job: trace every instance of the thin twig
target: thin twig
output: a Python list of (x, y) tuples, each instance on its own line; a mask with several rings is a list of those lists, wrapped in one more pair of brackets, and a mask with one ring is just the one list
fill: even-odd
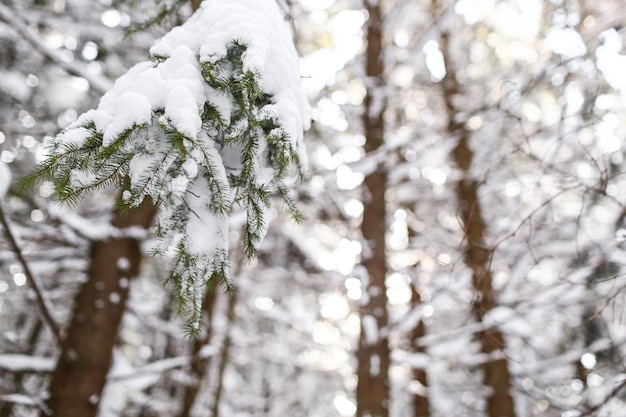
[(626, 380), (623, 380), (616, 386), (613, 389), (600, 403), (590, 408), (580, 415), (580, 417), (585, 417), (590, 416), (594, 413), (598, 411), (602, 408), (613, 398), (617, 396), (622, 389), (626, 387)]
[(57, 324), (54, 320), (50, 312), (50, 302), (45, 296), (42, 285), (36, 276), (32, 272), (28, 264), (23, 255), (21, 248), (14, 235), (2, 208), (2, 203), (0, 203), (0, 221), (9, 244), (21, 266), (26, 277), (35, 292), (38, 306), (43, 319), (49, 327), (60, 347), (62, 343), (61, 333)]

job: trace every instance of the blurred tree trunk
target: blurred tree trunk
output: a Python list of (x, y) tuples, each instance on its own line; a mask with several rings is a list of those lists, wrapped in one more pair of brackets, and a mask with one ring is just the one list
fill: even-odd
[[(413, 380), (415, 384), (415, 389), (413, 392), (413, 409), (414, 417), (430, 417), (430, 406), (427, 389), (428, 385), (428, 381), (427, 374), (425, 369), (415, 367), (413, 370)], [(411, 331), (412, 352), (420, 354), (426, 354), (426, 349), (418, 343), (422, 337), (426, 334), (425, 322), (421, 318)], [(412, 294), (411, 305), (415, 308), (419, 306), (422, 302), (421, 297), (415, 285), (411, 285)]]
[(213, 395), (213, 403), (209, 415), (213, 417), (220, 417), (220, 404), (223, 396), (224, 386), (224, 382), (226, 367), (228, 363), (231, 352), (231, 329), (236, 318), (235, 308), (238, 300), (238, 292), (235, 290), (230, 293), (227, 301), (226, 314), (227, 324), (226, 329), (226, 333), (223, 340), (219, 355), (219, 364), (216, 379), (216, 386)]
[[(140, 264), (142, 257), (139, 240), (128, 237), (115, 238), (111, 237), (105, 240), (93, 242), (90, 253), (90, 265), (87, 272), (87, 281), (76, 296), (72, 319), (65, 338), (61, 347), (62, 351), (50, 385), (50, 398), (48, 403), (54, 417), (91, 417), (96, 415), (100, 398), (111, 363), (113, 348), (117, 340), (118, 327), (121, 322), (129, 292), (130, 281), (139, 274)], [(140, 227), (148, 229), (157, 210), (150, 201), (145, 201), (138, 209), (125, 213), (115, 212), (111, 224), (117, 228)]]
[[(472, 305), (472, 311), (477, 321), (482, 322), (485, 315), (496, 306), (495, 294), (492, 285), (492, 278), (489, 264), (491, 251), (485, 244), (486, 226), (483, 215), (483, 211), (478, 194), (480, 184), (472, 175), (471, 171), (474, 154), (469, 144), (470, 134), (463, 121), (456, 117), (463, 109), (456, 108), (455, 99), (462, 93), (453, 62), (450, 57), (449, 34), (443, 33), (440, 39), (440, 45), (446, 66), (446, 75), (441, 83), (445, 105), (448, 112), (448, 124), (447, 129), (450, 136), (458, 138), (457, 144), (452, 151), (452, 158), (462, 173), (456, 187), (459, 216), (463, 224), (464, 240), (463, 250), (465, 262), (472, 272), (472, 285), (475, 292), (475, 300)], [(490, 328), (478, 333), (477, 337), (481, 346), (481, 352), (486, 355), (486, 360), (482, 366), (483, 374), (483, 382), (490, 390), (487, 400), (488, 417), (515, 417), (514, 403), (511, 393), (512, 383), (507, 359), (503, 357), (493, 358), (494, 354), (500, 356), (505, 347), (504, 336), (498, 328)]]
[(210, 358), (203, 358), (199, 357), (200, 351), (211, 342), (212, 332), (212, 324), (213, 314), (217, 293), (216, 289), (208, 289), (203, 302), (203, 309), (206, 314), (206, 326), (205, 334), (194, 341), (192, 351), (192, 357), (191, 368), (188, 375), (193, 379), (192, 383), (184, 388), (183, 401), (183, 405), (179, 417), (190, 417), (193, 406), (209, 367)]
[[(358, 382), (356, 390), (357, 410), (357, 417), (388, 417), (390, 396), (388, 374), (390, 359), (387, 331), (388, 323), (387, 300), (385, 280), (387, 274), (386, 253), (386, 209), (385, 194), (387, 186), (387, 173), (385, 167), (380, 167), (365, 177), (365, 204), (361, 229), (365, 244), (363, 264), (366, 270), (362, 284), (363, 294), (361, 304), (361, 329), (357, 355), (357, 370)], [(366, 31), (367, 40), (366, 59), (367, 93), (364, 101), (363, 126), (366, 139), (365, 148), (366, 153), (372, 153), (384, 144), (384, 114), (386, 107), (386, 101), (382, 90), (385, 86), (383, 59), (383, 43), (381, 6), (379, 1), (369, 0), (364, 3), (369, 16)]]

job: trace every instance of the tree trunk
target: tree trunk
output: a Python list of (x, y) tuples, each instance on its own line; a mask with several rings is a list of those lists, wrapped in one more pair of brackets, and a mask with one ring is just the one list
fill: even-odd
[[(427, 389), (428, 387), (428, 382), (426, 370), (419, 368), (413, 368), (413, 379), (416, 386), (413, 392), (413, 413), (414, 417), (430, 417), (430, 406)], [(426, 352), (425, 348), (420, 345), (419, 341), (426, 333), (425, 325), (424, 321), (420, 319), (413, 329), (411, 333), (412, 349), (414, 353), (425, 354)], [(413, 284), (411, 287), (412, 292), (411, 305), (415, 308), (420, 305), (422, 301), (419, 293)]]
[(193, 380), (192, 384), (184, 388), (183, 405), (179, 417), (190, 417), (192, 409), (209, 366), (210, 358), (199, 358), (198, 355), (203, 347), (210, 343), (212, 334), (212, 324), (213, 312), (217, 294), (217, 289), (207, 289), (203, 304), (203, 310), (207, 313), (206, 332), (203, 337), (198, 338), (193, 344), (191, 368), (189, 373)]
[[(472, 306), (472, 311), (477, 321), (482, 322), (485, 315), (496, 306), (491, 273), (489, 266), (491, 251), (485, 244), (486, 227), (478, 194), (479, 184), (472, 176), (471, 169), (474, 154), (469, 144), (470, 134), (462, 121), (457, 121), (456, 115), (462, 110), (456, 107), (454, 100), (461, 92), (449, 51), (448, 34), (444, 33), (441, 37), (441, 48), (445, 63), (447, 73), (441, 84), (445, 103), (448, 113), (448, 134), (458, 138), (457, 146), (452, 150), (452, 157), (462, 175), (456, 186), (456, 193), (459, 209), (459, 214), (463, 224), (464, 238), (465, 243), (463, 249), (465, 262), (472, 272), (472, 285), (475, 292), (475, 300)], [(507, 358), (489, 359), (490, 355), (504, 350), (505, 346), (503, 333), (495, 327), (478, 333), (477, 337), (481, 345), (481, 352), (487, 355), (488, 360), (482, 365), (483, 375), (483, 382), (490, 390), (487, 400), (488, 417), (515, 417), (514, 403), (511, 393), (511, 379)]]
[[(356, 390), (357, 410), (357, 417), (389, 417), (389, 399), (390, 401), (388, 374), (390, 362), (390, 355), (387, 336), (388, 318), (385, 279), (387, 274), (386, 253), (386, 212), (385, 193), (387, 186), (387, 174), (384, 166), (365, 177), (365, 205), (361, 229), (364, 240), (369, 247), (363, 251), (367, 254), (362, 262), (367, 272), (362, 283), (364, 293), (361, 304), (361, 330), (357, 355), (357, 370), (358, 382)], [(380, 90), (385, 86), (383, 61), (381, 5), (379, 1), (368, 0), (364, 3), (369, 16), (367, 27), (366, 74), (368, 78), (367, 91), (364, 103), (363, 126), (366, 139), (365, 148), (366, 153), (375, 152), (384, 142), (384, 114), (386, 105), (384, 96)]]
[(215, 417), (219, 417), (221, 409), (220, 408), (223, 392), (226, 367), (229, 361), (229, 357), (231, 353), (231, 328), (236, 318), (235, 309), (238, 298), (238, 293), (237, 290), (230, 292), (227, 302), (227, 322), (226, 333), (220, 350), (219, 359), (219, 364), (216, 378), (217, 382), (213, 397), (213, 404), (212, 404), (210, 416)]
[[(91, 417), (96, 415), (100, 398), (111, 363), (113, 350), (129, 293), (130, 281), (138, 275), (142, 256), (139, 241), (130, 237), (116, 238), (111, 237), (105, 240), (93, 242), (90, 253), (91, 257), (87, 281), (76, 296), (73, 316), (65, 338), (61, 347), (62, 351), (50, 385), (50, 398), (48, 403), (54, 417)], [(149, 228), (157, 209), (149, 201), (145, 201), (138, 209), (125, 213), (115, 212), (111, 225), (118, 228), (136, 227)]]

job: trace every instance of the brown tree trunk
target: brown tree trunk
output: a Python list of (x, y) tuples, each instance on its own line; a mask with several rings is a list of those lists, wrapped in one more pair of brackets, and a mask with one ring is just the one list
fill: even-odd
[[(456, 115), (462, 111), (455, 106), (454, 99), (462, 92), (449, 54), (448, 33), (441, 35), (441, 49), (445, 60), (447, 73), (441, 84), (445, 103), (448, 113), (448, 134), (458, 138), (457, 146), (452, 150), (452, 157), (462, 175), (457, 184), (456, 191), (460, 217), (462, 221), (465, 241), (463, 249), (465, 262), (472, 272), (472, 285), (475, 292), (475, 300), (472, 306), (473, 313), (477, 321), (482, 322), (485, 315), (496, 306), (491, 273), (489, 266), (491, 251), (485, 244), (486, 227), (478, 194), (479, 184), (470, 172), (474, 154), (469, 144), (470, 134), (462, 121), (457, 121)], [(503, 351), (505, 347), (504, 336), (498, 328), (491, 328), (478, 333), (477, 337), (481, 345), (481, 352), (487, 355), (487, 361), (482, 365), (483, 375), (483, 382), (490, 390), (487, 400), (488, 413), (490, 417), (515, 417), (514, 403), (511, 393), (511, 377), (506, 358), (490, 359), (489, 355)]]
[[(113, 349), (117, 339), (118, 330), (125, 308), (131, 280), (138, 275), (142, 256), (139, 241), (130, 237), (116, 238), (112, 237), (102, 241), (93, 242), (90, 253), (91, 257), (87, 281), (76, 296), (72, 320), (61, 347), (62, 351), (50, 385), (50, 398), (48, 403), (54, 417), (91, 417), (96, 415), (100, 398), (111, 363)], [(157, 210), (149, 201), (145, 201), (138, 209), (125, 213), (115, 213), (111, 224), (118, 228), (137, 227), (148, 228)]]
[(206, 329), (206, 333), (201, 337), (195, 340), (193, 344), (191, 368), (189, 374), (193, 380), (191, 384), (184, 389), (183, 400), (183, 405), (179, 417), (190, 417), (192, 408), (195, 403), (203, 380), (209, 367), (210, 358), (200, 358), (198, 356), (202, 348), (210, 343), (212, 334), (212, 322), (213, 312), (217, 294), (216, 289), (208, 289), (203, 302), (203, 310), (207, 313)]
[[(357, 410), (357, 417), (388, 417), (390, 396), (388, 374), (390, 359), (387, 332), (388, 322), (387, 301), (385, 279), (387, 274), (386, 253), (386, 212), (385, 193), (387, 186), (387, 172), (383, 166), (365, 177), (365, 205), (361, 229), (363, 237), (368, 248), (363, 251), (367, 254), (363, 261), (367, 275), (361, 284), (364, 292), (361, 305), (361, 330), (357, 355), (357, 370), (358, 382), (356, 390)], [(369, 0), (364, 3), (369, 16), (367, 27), (366, 74), (368, 78), (367, 93), (364, 102), (363, 126), (366, 139), (365, 148), (366, 153), (372, 153), (384, 144), (384, 114), (386, 105), (384, 96), (380, 90), (385, 87), (382, 42), (383, 44), (381, 6), (378, 0)]]
[(219, 359), (219, 364), (216, 378), (217, 382), (213, 397), (213, 404), (212, 404), (210, 416), (215, 417), (220, 417), (220, 408), (224, 385), (224, 381), (225, 373), (231, 351), (231, 339), (230, 330), (236, 318), (235, 309), (238, 298), (238, 293), (237, 290), (230, 292), (227, 305), (227, 310), (226, 314), (227, 322), (226, 333), (220, 350)]
[[(414, 417), (430, 417), (430, 404), (427, 390), (428, 384), (427, 374), (425, 369), (417, 368), (413, 368), (413, 379), (416, 384), (415, 390), (413, 392), (413, 409)], [(420, 320), (413, 329), (411, 333), (412, 349), (414, 353), (425, 354), (426, 352), (424, 347), (420, 345), (419, 341), (426, 333), (424, 320)], [(412, 292), (411, 305), (415, 308), (421, 304), (421, 297), (414, 285), (411, 286)]]

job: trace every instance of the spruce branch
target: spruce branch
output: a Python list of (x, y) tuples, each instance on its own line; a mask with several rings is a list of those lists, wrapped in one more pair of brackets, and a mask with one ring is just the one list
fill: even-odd
[[(165, 108), (152, 108), (148, 118), (143, 114), (136, 123), (130, 119), (126, 126), (115, 125), (113, 138), (105, 126), (96, 126), (95, 112), (84, 114), (74, 125), (62, 132), (50, 146), (48, 157), (21, 181), (22, 188), (31, 187), (43, 179), (53, 181), (56, 196), (62, 203), (75, 204), (88, 195), (109, 186), (119, 188), (122, 196), (116, 207), (125, 210), (138, 206), (149, 197), (160, 210), (153, 228), (157, 244), (150, 253), (171, 257), (170, 281), (174, 291), (179, 313), (187, 318), (187, 332), (193, 336), (200, 329), (201, 301), (208, 285), (220, 284), (230, 290), (228, 248), (223, 237), (227, 232), (227, 217), (235, 209), (245, 210), (247, 219), (243, 232), (242, 247), (247, 259), (253, 259), (267, 230), (268, 215), (274, 198), (281, 200), (294, 220), (301, 221), (302, 217), (283, 182), (293, 166), (302, 173), (294, 143), (274, 111), (273, 97), (262, 89), (259, 73), (244, 67), (243, 58), (248, 46), (236, 40), (228, 45), (225, 56), (210, 56), (211, 62), (198, 62), (198, 75), (208, 91), (214, 92), (196, 109), (202, 128), (194, 135), (180, 126)], [(198, 233), (197, 227), (216, 235), (216, 241), (207, 246), (191, 235)], [(154, 56), (151, 70), (167, 64), (168, 57)], [(125, 91), (113, 91), (117, 99)], [(229, 104), (224, 114), (224, 102)]]

